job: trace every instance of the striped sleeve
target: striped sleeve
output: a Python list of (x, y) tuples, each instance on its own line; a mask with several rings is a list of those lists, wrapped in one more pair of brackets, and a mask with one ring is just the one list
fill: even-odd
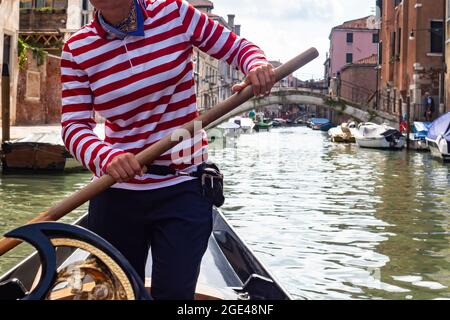
[(96, 125), (92, 103), (92, 95), (87, 74), (75, 61), (68, 44), (66, 43), (63, 48), (61, 64), (62, 100), (61, 122), (62, 130), (62, 138), (67, 149), (75, 158), (98, 177), (104, 174), (108, 163), (117, 155), (124, 153), (124, 151), (119, 149), (113, 149), (110, 144), (106, 143), (97, 136), (93, 131)]
[(268, 63), (267, 59), (263, 51), (258, 47), (244, 38), (240, 37), (217, 22), (208, 17), (208, 15), (196, 9), (185, 0), (177, 0), (180, 9), (180, 17), (185, 30), (189, 37), (192, 44), (201, 50), (217, 59), (226, 61), (229, 64), (239, 68), (245, 75), (257, 66), (264, 65)]

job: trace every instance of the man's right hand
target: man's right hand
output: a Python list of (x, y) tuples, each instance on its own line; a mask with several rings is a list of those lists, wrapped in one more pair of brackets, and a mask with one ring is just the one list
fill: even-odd
[(113, 177), (117, 182), (121, 183), (126, 182), (130, 180), (136, 176), (144, 176), (144, 169), (141, 167), (134, 154), (130, 153), (126, 153), (117, 156), (109, 163), (106, 169), (106, 173)]

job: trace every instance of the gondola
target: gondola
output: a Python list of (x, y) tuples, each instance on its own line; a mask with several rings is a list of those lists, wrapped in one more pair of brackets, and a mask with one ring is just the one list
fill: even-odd
[[(213, 209), (213, 215), (214, 219), (213, 232), (210, 238), (208, 248), (203, 259), (196, 294), (196, 300), (290, 300), (291, 296), (287, 292), (255, 256), (233, 229), (219, 210)], [(0, 278), (0, 299), (21, 299), (26, 298), (31, 288), (39, 289), (37, 283), (42, 273), (40, 256), (35, 252)], [(87, 263), (92, 255), (83, 250), (65, 246), (61, 246), (56, 249), (56, 269), (58, 275), (64, 274), (71, 264), (79, 265)], [(55, 277), (52, 284), (44, 295), (45, 299), (54, 300), (69, 300), (80, 299), (81, 293), (76, 294), (69, 287), (71, 281), (61, 282)], [(151, 276), (151, 254), (148, 255), (146, 277)], [(73, 224), (82, 227), (86, 225), (86, 215)], [(93, 285), (89, 288), (89, 283), (84, 283), (84, 295), (94, 290)], [(146, 291), (151, 292), (151, 278), (146, 278), (145, 285)], [(56, 232), (61, 235), (61, 230)]]
[[(86, 229), (86, 215), (72, 225), (46, 221), (57, 221), (91, 199), (96, 195), (115, 184), (115, 180), (108, 174), (96, 179), (69, 197), (40, 214), (26, 225), (7, 233), (0, 241), (0, 255), (5, 254), (18, 245), (21, 240), (30, 243), (38, 250), (0, 278), (0, 299), (47, 300), (142, 300), (151, 298), (151, 279), (140, 280), (136, 273), (120, 252), (99, 236)], [(202, 262), (199, 281), (196, 290), (196, 298), (200, 300), (214, 299), (219, 300), (290, 300), (289, 295), (241, 240), (219, 211), (213, 209), (214, 224), (207, 251)], [(252, 87), (248, 86), (239, 93), (232, 96), (180, 128), (186, 131), (193, 136), (228, 114), (254, 96)], [(172, 134), (168, 135), (136, 155), (136, 159), (143, 166), (156, 160), (160, 155), (174, 147), (179, 141), (173, 139)], [(311, 48), (276, 69), (275, 78), (279, 81), (319, 56), (318, 50)], [(151, 261), (147, 261), (147, 276), (151, 274)]]

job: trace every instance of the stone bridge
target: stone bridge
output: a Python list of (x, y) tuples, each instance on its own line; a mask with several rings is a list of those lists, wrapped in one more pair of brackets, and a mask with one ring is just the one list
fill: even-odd
[(208, 126), (209, 128), (214, 127), (230, 118), (252, 110), (272, 105), (302, 104), (309, 105), (315, 105), (330, 108), (338, 113), (347, 115), (357, 121), (362, 122), (387, 123), (394, 127), (398, 127), (398, 117), (366, 106), (356, 104), (341, 98), (342, 99), (333, 98), (327, 94), (324, 94), (322, 90), (315, 90), (308, 88), (273, 88), (271, 96), (259, 98), (254, 98), (243, 104), (222, 118)]

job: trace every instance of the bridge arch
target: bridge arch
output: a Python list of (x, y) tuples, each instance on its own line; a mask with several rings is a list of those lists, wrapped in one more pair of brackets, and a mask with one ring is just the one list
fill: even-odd
[(248, 101), (217, 121), (208, 127), (213, 127), (225, 121), (234, 116), (242, 114), (251, 110), (257, 109), (273, 105), (300, 104), (316, 105), (332, 109), (336, 111), (347, 115), (359, 122), (387, 123), (394, 127), (398, 126), (398, 118), (393, 115), (361, 105), (356, 104), (342, 99), (333, 99), (328, 95), (319, 90), (313, 90), (305, 88), (274, 88), (270, 96), (266, 97), (256, 97)]

